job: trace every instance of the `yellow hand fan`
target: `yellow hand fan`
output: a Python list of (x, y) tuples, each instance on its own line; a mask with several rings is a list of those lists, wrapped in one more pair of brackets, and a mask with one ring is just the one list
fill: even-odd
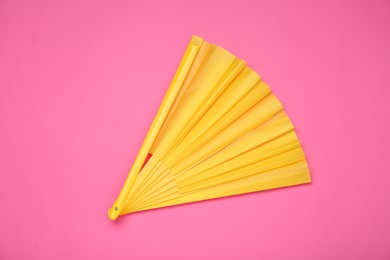
[(134, 212), (198, 201), (276, 188), (311, 182), (310, 175), (303, 150), (295, 132), (293, 124), (285, 113), (281, 104), (256, 72), (249, 68), (243, 60), (237, 58), (227, 51), (217, 46), (208, 43), (201, 38), (193, 36), (170, 86), (122, 189), (117, 199), (108, 213), (110, 219), (115, 220), (118, 216)]

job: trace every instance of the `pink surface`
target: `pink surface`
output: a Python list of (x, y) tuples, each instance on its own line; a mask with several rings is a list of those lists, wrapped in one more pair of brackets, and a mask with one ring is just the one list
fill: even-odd
[[(390, 1), (199, 1), (162, 3), (165, 1), (2, 1), (0, 6), (0, 259), (284, 259), (390, 259), (390, 161), (389, 156), (390, 134)], [(248, 62), (250, 66), (260, 73), (283, 103), (296, 126), (308, 158), (313, 184), (133, 214), (112, 223), (107, 217), (107, 209), (111, 206), (121, 187), (192, 34), (198, 35), (227, 49)]]

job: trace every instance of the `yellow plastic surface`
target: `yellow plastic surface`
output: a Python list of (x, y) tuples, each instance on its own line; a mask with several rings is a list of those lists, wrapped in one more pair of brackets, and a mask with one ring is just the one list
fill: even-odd
[[(310, 182), (310, 176), (304, 153), (295, 132), (293, 124), (285, 113), (281, 104), (256, 72), (249, 68), (243, 60), (238, 59), (229, 52), (198, 37), (193, 36), (165, 97), (123, 187), (117, 199), (108, 213), (110, 219), (114, 220), (119, 216), (133, 212), (258, 191), (301, 184)], [(152, 155), (145, 165), (143, 165), (148, 154)]]

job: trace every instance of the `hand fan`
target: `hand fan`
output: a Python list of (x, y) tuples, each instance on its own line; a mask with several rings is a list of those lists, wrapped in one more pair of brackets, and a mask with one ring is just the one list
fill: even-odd
[(240, 194), (301, 184), (310, 182), (310, 176), (304, 153), (292, 123), (284, 111), (281, 104), (256, 72), (249, 68), (243, 60), (237, 58), (227, 51), (215, 45), (208, 43), (201, 38), (194, 36), (191, 40), (137, 157), (118, 197), (108, 213), (110, 219), (115, 220), (118, 216), (134, 212)]

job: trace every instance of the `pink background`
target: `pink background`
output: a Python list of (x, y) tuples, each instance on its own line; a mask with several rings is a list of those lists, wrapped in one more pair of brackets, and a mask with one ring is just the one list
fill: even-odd
[[(162, 1), (0, 1), (0, 259), (277, 259), (390, 259), (390, 136), (390, 1), (360, 1), (177, 1), (166, 3)], [(283, 103), (294, 123), (307, 155), (313, 179), (313, 184), (139, 213), (122, 217), (116, 223), (108, 220), (106, 213), (119, 192), (140, 146), (192, 34), (198, 35), (231, 51), (260, 73)]]

